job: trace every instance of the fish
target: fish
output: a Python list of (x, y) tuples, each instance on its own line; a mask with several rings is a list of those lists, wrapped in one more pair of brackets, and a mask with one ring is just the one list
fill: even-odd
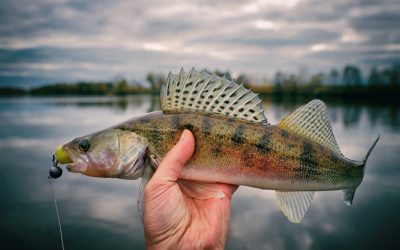
[(139, 212), (143, 213), (143, 191), (165, 155), (177, 142), (183, 130), (190, 130), (195, 137), (195, 149), (193, 155), (181, 173), (179, 181), (181, 188), (199, 198), (221, 197), (221, 192), (213, 188), (212, 183), (223, 183), (248, 186), (260, 189), (275, 190), (278, 206), (291, 223), (301, 223), (312, 201), (316, 191), (343, 190), (343, 200), (348, 205), (352, 204), (356, 190), (362, 182), (368, 157), (379, 140), (378, 136), (361, 161), (347, 159), (341, 152), (334, 136), (325, 105), (321, 100), (315, 99), (297, 109), (275, 125), (268, 124), (266, 112), (258, 95), (233, 81), (202, 71), (198, 72), (194, 68), (187, 73), (182, 69), (176, 76), (170, 72), (161, 90), (161, 110), (136, 117), (107, 129), (77, 138), (56, 149), (56, 156), (60, 163), (68, 163), (66, 168), (72, 172), (94, 177), (127, 179), (132, 180), (142, 178), (139, 194)]

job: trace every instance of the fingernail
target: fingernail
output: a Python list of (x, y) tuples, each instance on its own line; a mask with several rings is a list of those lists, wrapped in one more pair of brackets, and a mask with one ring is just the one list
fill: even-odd
[(188, 132), (189, 132), (186, 128), (182, 133), (180, 137), (179, 142), (180, 142), (184, 141), (186, 137)]

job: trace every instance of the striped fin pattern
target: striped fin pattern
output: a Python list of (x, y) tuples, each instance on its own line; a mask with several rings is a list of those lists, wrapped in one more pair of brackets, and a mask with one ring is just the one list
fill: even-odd
[(276, 197), (278, 204), (284, 215), (288, 218), (290, 222), (296, 223), (300, 223), (305, 215), (311, 203), (313, 198), (314, 192), (305, 191), (295, 192), (284, 192), (276, 191)]
[(138, 202), (138, 212), (140, 217), (142, 221), (143, 224), (144, 220), (144, 195), (145, 189), (147, 185), (150, 181), (156, 170), (159, 164), (159, 160), (152, 154), (150, 154), (148, 158), (143, 167), (144, 167), (143, 174), (139, 188), (139, 192), (138, 199), (137, 204)]
[(198, 72), (193, 68), (188, 74), (182, 69), (178, 75), (174, 75), (170, 72), (165, 83), (162, 87), (161, 92), (161, 107), (164, 112), (169, 113), (187, 113), (196, 112), (222, 115), (247, 121), (257, 123), (268, 124), (267, 120), (264, 113), (264, 109), (260, 98), (242, 85), (239, 85), (232, 81), (227, 80), (225, 77), (219, 77), (214, 74), (211, 75), (204, 71)]
[(341, 155), (342, 155), (333, 133), (331, 125), (327, 114), (327, 110), (325, 104), (320, 100), (315, 99), (307, 104), (302, 106), (295, 111), (291, 114), (284, 118), (278, 125), (278, 127), (286, 129), (290, 131), (304, 136), (314, 141), (327, 147)]

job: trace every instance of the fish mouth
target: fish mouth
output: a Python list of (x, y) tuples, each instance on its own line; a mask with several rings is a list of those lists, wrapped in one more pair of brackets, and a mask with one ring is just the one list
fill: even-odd
[(73, 154), (68, 149), (67, 144), (63, 146), (60, 145), (58, 146), (57, 147), (54, 155), (58, 163), (63, 164), (67, 164), (66, 167), (66, 169), (70, 172), (77, 172), (76, 169), (76, 165), (74, 162), (73, 158)]
[(71, 163), (66, 165), (66, 169), (70, 172), (75, 173), (79, 173), (82, 171), (79, 171), (75, 163)]
[(71, 160), (66, 166), (66, 168), (69, 172), (74, 173), (84, 173), (87, 169), (86, 164), (84, 164), (85, 160), (79, 157), (73, 155), (75, 154), (68, 152), (67, 152)]
[(83, 159), (79, 159), (74, 153), (73, 150), (69, 150), (69, 148), (65, 146), (62, 147), (63, 152), (69, 159), (69, 161), (64, 163), (66, 163), (66, 168), (69, 172), (76, 173), (83, 173), (86, 169), (86, 167), (83, 167), (82, 164)]

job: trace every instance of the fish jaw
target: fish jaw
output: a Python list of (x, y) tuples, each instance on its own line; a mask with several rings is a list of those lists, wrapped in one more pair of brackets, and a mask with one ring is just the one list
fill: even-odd
[(69, 172), (74, 173), (80, 173), (85, 171), (82, 171), (78, 170), (76, 165), (73, 163), (71, 163), (67, 165), (66, 168)]
[(84, 159), (86, 158), (81, 156), (81, 155), (74, 153), (70, 144), (72, 144), (72, 142), (71, 142), (62, 146), (62, 151), (67, 155), (71, 162), (70, 162), (66, 165), (66, 169), (70, 172), (75, 173), (84, 173), (87, 171), (88, 165), (88, 159)]

